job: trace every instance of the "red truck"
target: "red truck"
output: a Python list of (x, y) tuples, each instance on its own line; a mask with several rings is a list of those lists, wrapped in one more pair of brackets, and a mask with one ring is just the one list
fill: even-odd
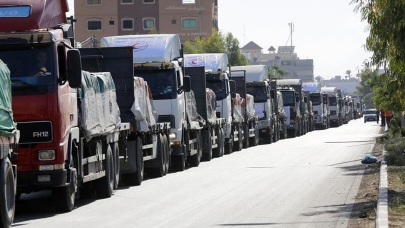
[[(71, 26), (67, 23), (65, 14), (68, 10), (67, 0), (9, 0), (0, 2), (0, 58), (10, 67), (13, 99), (12, 105), (20, 136), (18, 157), (12, 161), (17, 167), (17, 198), (23, 193), (28, 193), (46, 189), (52, 189), (56, 210), (61, 212), (73, 210), (76, 197), (96, 193), (100, 197), (110, 197), (113, 191), (118, 185), (122, 169), (125, 174), (124, 178), (128, 184), (139, 185), (143, 178), (143, 163), (145, 157), (153, 163), (154, 174), (162, 176), (167, 173), (168, 167), (167, 157), (169, 145), (170, 123), (157, 123), (152, 126), (146, 125), (142, 132), (139, 126), (146, 121), (127, 110), (119, 110), (123, 108), (117, 103), (115, 81), (111, 73), (93, 73), (82, 71), (82, 63), (80, 51), (72, 47), (73, 35)], [(124, 47), (116, 52), (128, 60), (130, 72), (127, 76), (128, 80), (116, 87), (135, 88), (132, 65), (133, 54), (132, 47)], [(134, 100), (134, 90), (125, 93)], [(123, 120), (122, 113), (129, 114)], [(147, 91), (146, 87), (142, 91)]]

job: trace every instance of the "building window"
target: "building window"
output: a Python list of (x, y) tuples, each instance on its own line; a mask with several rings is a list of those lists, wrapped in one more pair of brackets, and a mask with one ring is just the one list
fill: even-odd
[(134, 19), (130, 19), (126, 18), (128, 19), (122, 19), (121, 22), (121, 29), (124, 30), (133, 30), (134, 28)]
[(134, 2), (134, 0), (121, 0), (121, 4), (133, 4)]
[(88, 6), (101, 5), (102, 4), (102, 0), (86, 0), (86, 2)]
[(177, 24), (177, 20), (176, 19), (172, 19), (172, 24)]
[(197, 19), (195, 18), (183, 18), (182, 21), (182, 29), (197, 29)]
[(143, 21), (143, 29), (146, 30), (150, 30), (154, 28), (155, 28), (155, 19), (153, 18), (144, 18), (142, 19)]
[(155, 0), (143, 0), (143, 3), (146, 4), (154, 4), (155, 2)]
[(109, 23), (109, 25), (114, 25), (115, 24), (114, 20), (110, 20)]
[(182, 4), (195, 4), (195, 0), (182, 0)]
[(90, 31), (101, 31), (102, 29), (102, 21), (100, 20), (88, 20), (87, 23), (87, 30)]

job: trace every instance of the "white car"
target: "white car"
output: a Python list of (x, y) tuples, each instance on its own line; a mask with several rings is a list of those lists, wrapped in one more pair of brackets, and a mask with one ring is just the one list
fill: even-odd
[(377, 121), (377, 110), (375, 109), (369, 109), (365, 111), (364, 114), (364, 123), (371, 121)]

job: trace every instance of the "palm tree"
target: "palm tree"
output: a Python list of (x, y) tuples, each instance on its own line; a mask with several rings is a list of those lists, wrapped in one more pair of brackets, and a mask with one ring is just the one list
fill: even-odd
[(346, 74), (347, 76), (345, 77), (350, 79), (351, 75), (351, 70), (346, 70)]

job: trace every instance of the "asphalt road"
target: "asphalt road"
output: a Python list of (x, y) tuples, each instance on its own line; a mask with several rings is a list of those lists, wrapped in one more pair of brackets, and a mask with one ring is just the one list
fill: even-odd
[(105, 227), (291, 227), (346, 227), (360, 182), (365, 168), (360, 161), (372, 148), (379, 129), (375, 122), (365, 123), (360, 119), (338, 128), (334, 128), (312, 132), (298, 138), (283, 140), (276, 143), (247, 149), (207, 162), (201, 163), (199, 167), (176, 173), (171, 173), (162, 178), (145, 180), (141, 186), (128, 188), (122, 187), (109, 199), (78, 200), (78, 206), (71, 213), (55, 214), (49, 192), (31, 195), (24, 195), (18, 204), (14, 227), (34, 227), (49, 228), (70, 227), (74, 228)]

